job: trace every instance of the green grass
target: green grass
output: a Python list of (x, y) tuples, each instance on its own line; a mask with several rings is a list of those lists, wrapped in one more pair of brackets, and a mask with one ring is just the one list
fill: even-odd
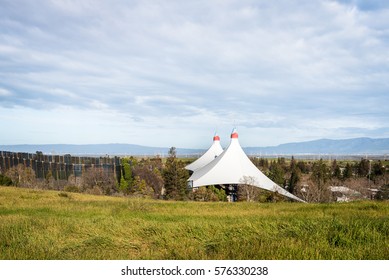
[(0, 259), (194, 259), (389, 259), (389, 202), (360, 202), (335, 204), (270, 203), (266, 204), (252, 203), (216, 203), (178, 202), (108, 197), (49, 191), (44, 191), (5, 187), (0, 187)]

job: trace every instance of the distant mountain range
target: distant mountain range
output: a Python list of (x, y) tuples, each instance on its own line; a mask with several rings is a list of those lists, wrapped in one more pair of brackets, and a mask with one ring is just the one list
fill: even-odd
[(269, 154), (292, 155), (311, 154), (325, 154), (348, 155), (355, 155), (368, 154), (383, 155), (389, 153), (389, 138), (374, 139), (370, 138), (354, 138), (350, 139), (335, 140), (327, 139), (323, 139), (303, 142), (282, 144), (277, 146), (263, 147), (249, 147), (245, 148), (246, 153), (251, 154), (260, 154), (264, 155)]
[[(354, 138), (339, 140), (323, 139), (303, 142), (282, 144), (277, 146), (259, 147), (245, 147), (244, 150), (249, 155), (303, 155), (308, 154), (312, 155), (321, 154), (350, 155), (372, 154), (377, 155), (382, 155), (389, 154), (389, 138), (374, 139), (370, 138)], [(5, 151), (34, 153), (41, 150), (44, 154), (61, 154), (84, 155), (98, 156), (103, 155), (133, 155), (138, 156), (155, 155), (166, 156), (170, 147), (152, 147), (130, 144), (89, 144), (83, 145), (61, 144), (43, 144), (41, 145), (0, 145), (0, 150)], [(177, 148), (177, 155), (201, 155), (205, 150), (203, 149), (189, 149)]]

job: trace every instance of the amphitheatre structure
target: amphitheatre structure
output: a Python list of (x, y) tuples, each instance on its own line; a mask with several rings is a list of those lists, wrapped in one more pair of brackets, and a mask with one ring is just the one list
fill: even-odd
[(240, 146), (236, 129), (231, 132), (231, 138), (229, 146), (223, 151), (220, 142), (220, 137), (217, 135), (214, 136), (212, 145), (202, 156), (192, 163), (186, 166), (187, 169), (193, 172), (188, 180), (189, 186), (194, 189), (204, 186), (217, 185), (225, 189), (230, 201), (235, 201), (238, 185), (242, 184), (254, 186), (269, 191), (278, 193), (293, 200), (301, 202), (306, 202), (278, 185), (260, 171), (251, 161)]

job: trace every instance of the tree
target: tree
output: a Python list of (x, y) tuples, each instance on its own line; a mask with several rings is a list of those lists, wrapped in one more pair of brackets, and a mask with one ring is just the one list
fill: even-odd
[(246, 200), (244, 201), (250, 202), (257, 201), (260, 194), (259, 190), (260, 189), (254, 185), (256, 185), (255, 178), (251, 176), (242, 176), (244, 177), (240, 180), (240, 184), (238, 188), (238, 199), (241, 200)]
[(320, 186), (315, 183), (311, 178), (309, 181), (308, 179), (308, 185), (303, 187), (304, 188), (300, 189), (300, 194), (303, 199), (308, 202), (313, 202), (318, 203), (327, 202), (331, 201), (331, 192), (328, 186)]
[(124, 176), (121, 176), (119, 184), (119, 191), (123, 193), (124, 194), (128, 194), (129, 192), (129, 184), (127, 180), (125, 180)]
[(54, 189), (55, 181), (54, 176), (53, 178), (52, 172), (53, 171), (49, 170), (45, 177), (44, 183), (44, 187), (48, 189)]
[(18, 165), (11, 168), (6, 172), (6, 176), (10, 178), (15, 186), (20, 187), (25, 187), (29, 188), (34, 187), (36, 183), (36, 179), (34, 170), (32, 168), (24, 166), (22, 163)]
[[(201, 186), (193, 191), (193, 200), (198, 201), (212, 201), (212, 200), (213, 197), (209, 196), (214, 194), (210, 194), (206, 187), (205, 186)], [(215, 195), (214, 197), (216, 197)]]
[(119, 189), (121, 193), (127, 194), (129, 193), (133, 183), (132, 168), (130, 163), (132, 162), (132, 159), (123, 158), (122, 161), (122, 175), (120, 179), (119, 185)]
[(343, 172), (342, 176), (343, 180), (345, 180), (349, 179), (353, 177), (353, 169), (351, 164), (347, 163)]
[(385, 168), (380, 160), (376, 162), (375, 161), (372, 167), (371, 174), (373, 179), (377, 178), (375, 177), (383, 176), (385, 173)]
[(202, 186), (194, 191), (193, 194), (193, 200), (198, 201), (226, 201), (227, 199), (226, 193), (223, 189), (219, 189), (214, 186), (207, 186), (209, 187)]
[(277, 162), (272, 162), (272, 163), (269, 169), (270, 169), (269, 178), (277, 184), (281, 186), (283, 186), (285, 182), (284, 176), (285, 174), (284, 170), (282, 167), (282, 163), (279, 159)]
[(290, 165), (290, 177), (289, 181), (288, 190), (290, 193), (295, 193), (295, 190), (300, 180), (301, 176), (301, 172), (293, 156)]
[(367, 177), (369, 175), (370, 171), (370, 164), (369, 160), (365, 159), (361, 159), (361, 160), (358, 165), (357, 170), (359, 176), (362, 177)]
[(152, 197), (154, 192), (151, 186), (149, 186), (145, 180), (140, 178), (139, 176), (135, 176), (134, 184), (133, 185), (131, 189), (131, 193), (137, 196), (146, 197)]
[(254, 157), (250, 158), (250, 159), (256, 167), (260, 169), (262, 172), (268, 170), (269, 164), (268, 159), (261, 158), (255, 157)]
[(82, 174), (81, 190), (88, 193), (95, 194), (101, 194), (110, 195), (113, 193), (117, 192), (116, 187), (116, 181), (113, 175), (106, 171), (102, 168), (91, 168), (87, 170)]
[(381, 200), (389, 200), (389, 185), (385, 185), (381, 187), (379, 191), (375, 194), (374, 199)]
[(279, 157), (277, 158), (277, 162), (285, 171), (286, 167), (286, 161), (284, 157)]
[(132, 176), (132, 172), (131, 165), (129, 160), (123, 159), (122, 164), (122, 171), (123, 177), (131, 186), (131, 181), (133, 180)]
[(10, 186), (12, 185), (12, 181), (11, 178), (8, 177), (2, 174), (0, 174), (0, 186)]
[(330, 201), (331, 197), (331, 193), (329, 189), (328, 180), (329, 182), (330, 174), (329, 169), (322, 159), (314, 163), (312, 167), (312, 173), (309, 180), (308, 185), (301, 193), (305, 200), (309, 202), (326, 202)]
[(331, 167), (331, 175), (332, 177), (340, 180), (341, 178), (342, 180), (342, 173), (340, 168), (338, 164), (337, 163), (336, 159), (334, 160), (333, 161)]
[(169, 151), (169, 156), (166, 161), (165, 168), (164, 166), (163, 174), (165, 189), (165, 199), (172, 199), (183, 200), (187, 198), (188, 193), (187, 180), (189, 177), (188, 171), (184, 169), (184, 164), (176, 158), (176, 151), (175, 147), (171, 147)]
[(302, 173), (307, 174), (310, 172), (310, 167), (306, 162), (302, 161), (298, 161), (297, 163), (297, 167), (299, 168)]
[(329, 170), (327, 166), (323, 161), (321, 158), (319, 161), (314, 163), (312, 169), (311, 179), (318, 187), (320, 189), (324, 188), (330, 177)]
[(155, 198), (160, 198), (162, 194), (162, 191), (164, 186), (164, 182), (161, 173), (157, 167), (156, 167), (148, 161), (146, 161), (145, 164), (141, 163), (137, 166), (134, 168), (133, 172), (134, 176), (139, 178), (139, 179), (144, 181), (147, 186), (147, 188), (152, 190), (152, 196)]

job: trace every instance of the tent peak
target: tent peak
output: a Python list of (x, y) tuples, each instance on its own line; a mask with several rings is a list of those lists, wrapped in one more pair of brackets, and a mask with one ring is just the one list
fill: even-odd
[(220, 141), (220, 138), (216, 132), (213, 138), (213, 141)]
[(236, 138), (237, 139), (238, 138), (238, 134), (236, 128), (234, 128), (231, 134), (231, 138), (233, 139)]

